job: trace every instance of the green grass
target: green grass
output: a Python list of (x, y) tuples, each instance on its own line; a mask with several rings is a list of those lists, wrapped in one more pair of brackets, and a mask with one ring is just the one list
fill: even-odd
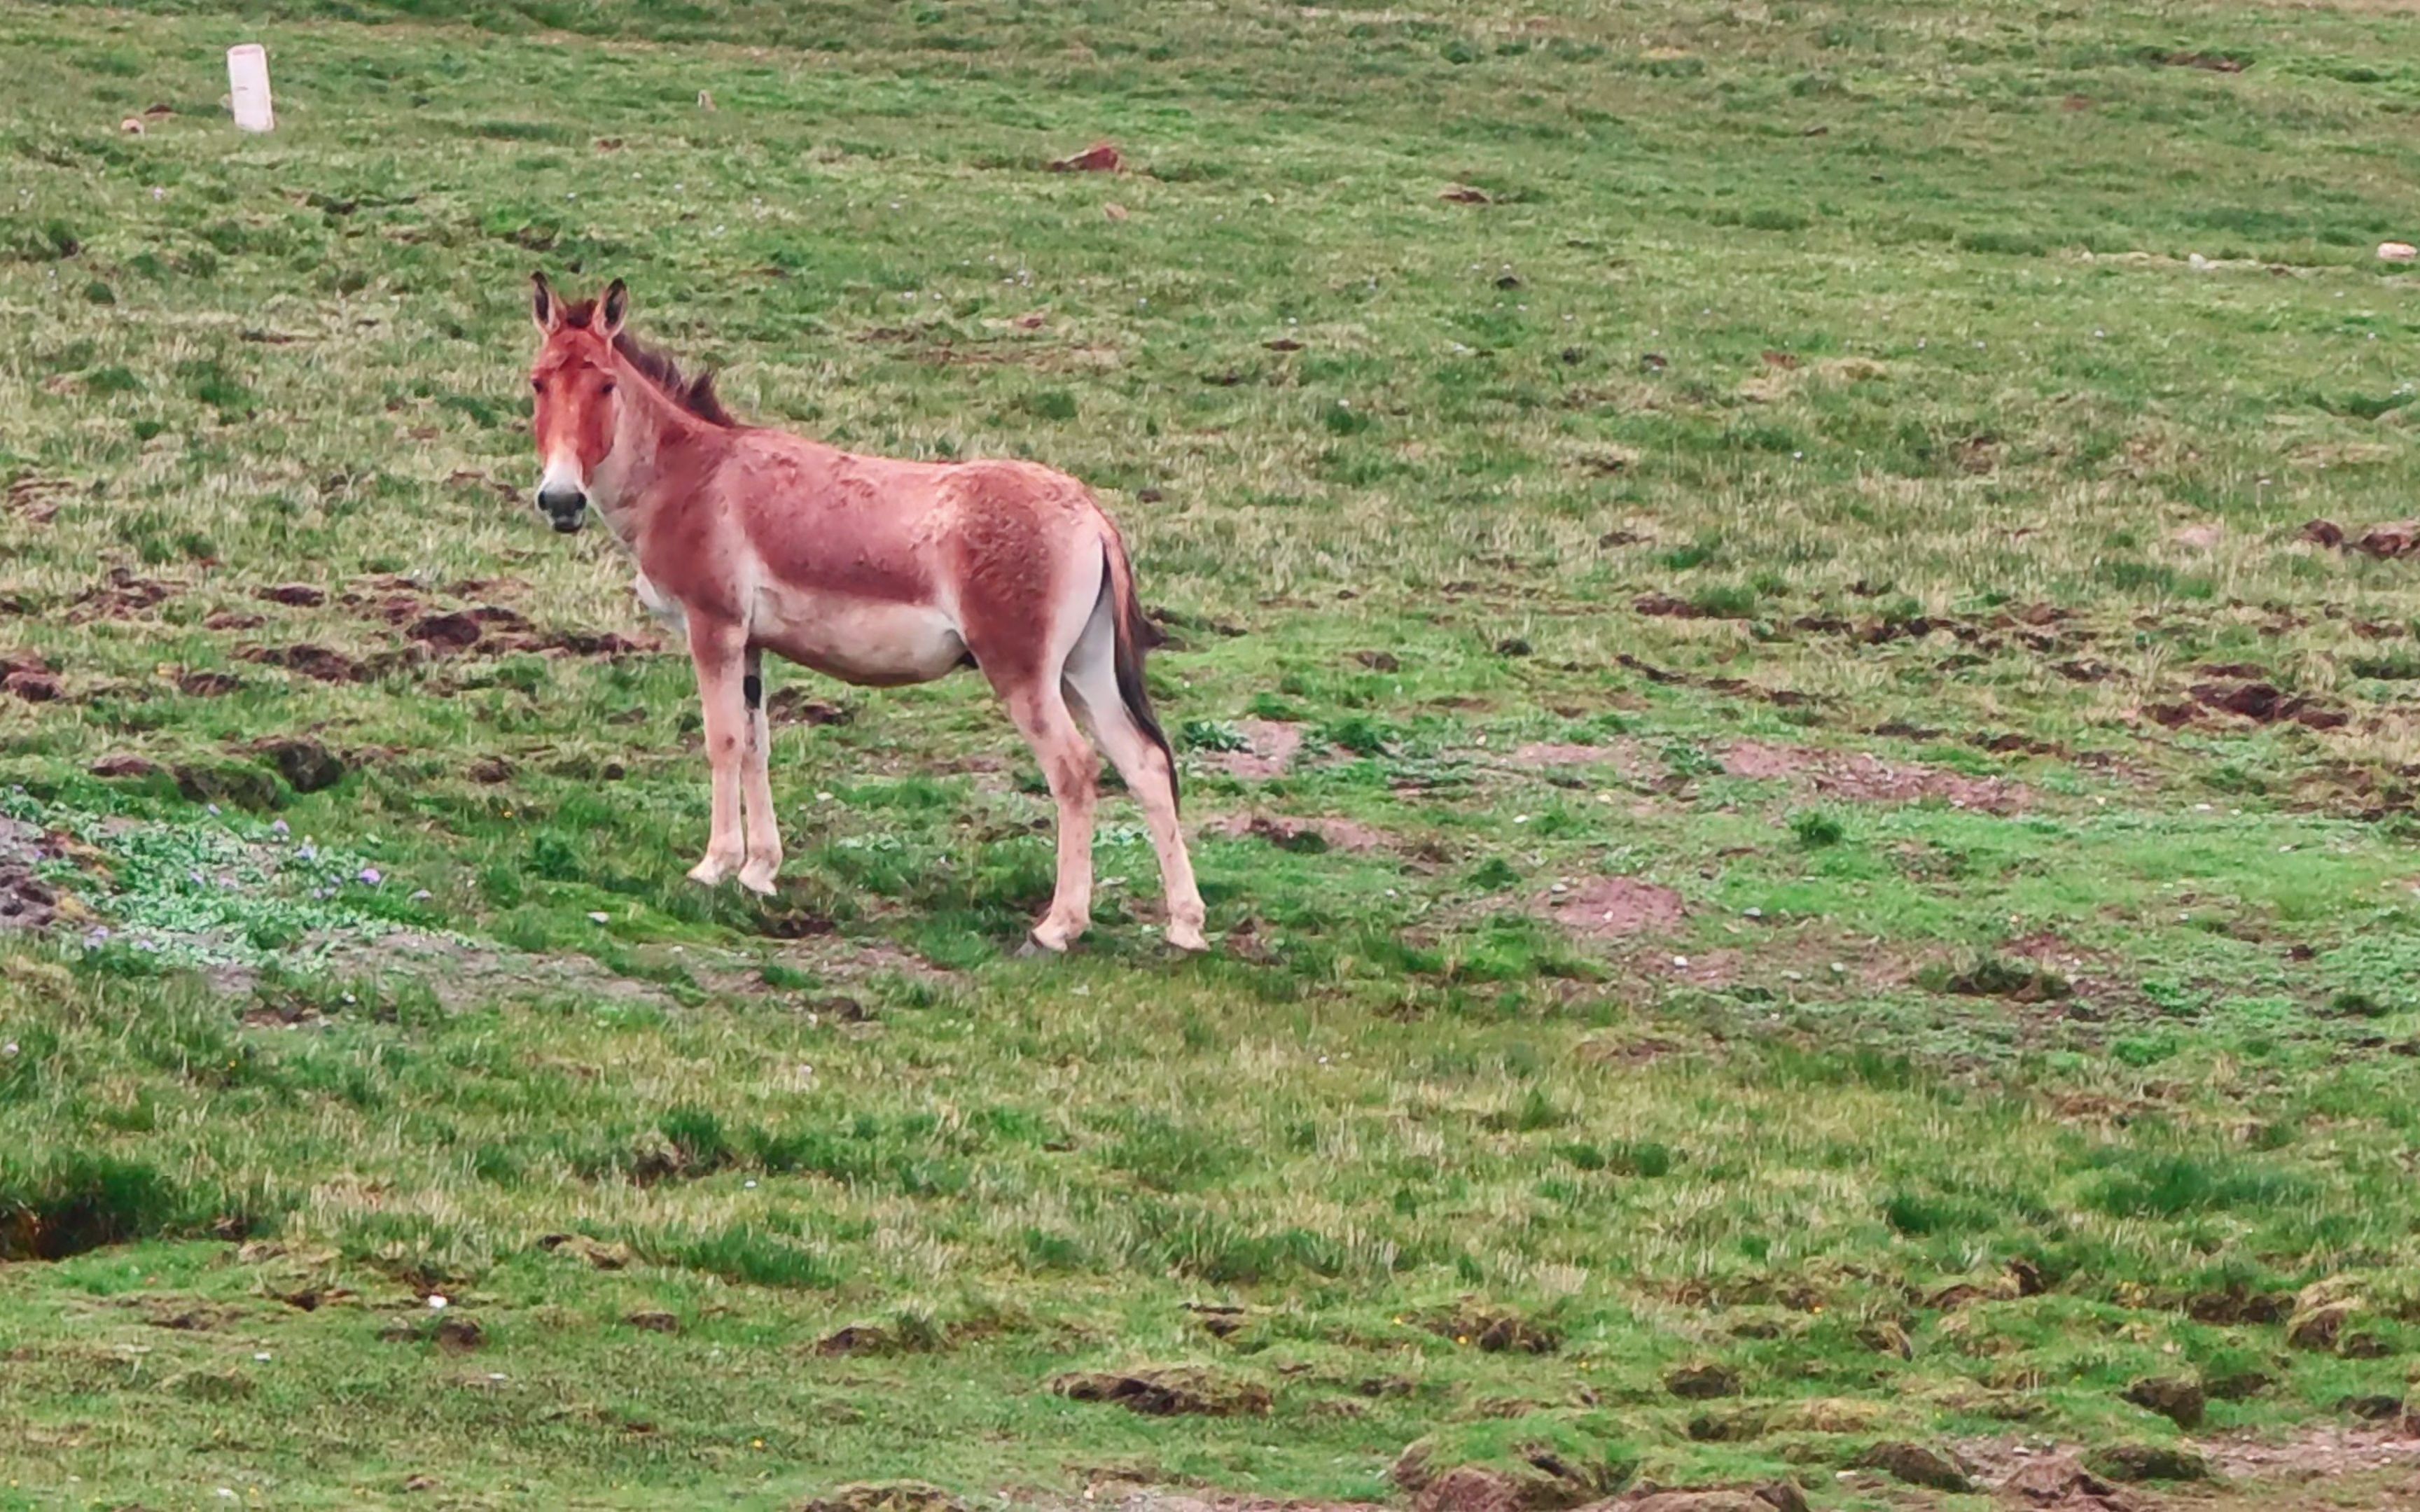
[[(1218, 8), (160, 2), (8, 8), (0, 363), (0, 887), (58, 914), (0, 956), (0, 1506), (427, 1504), (647, 1506), (685, 1498), (774, 1508), (868, 1479), (1050, 1502), (1114, 1479), (1295, 1498), (1403, 1498), (1397, 1459), (1556, 1480), (1538, 1495), (1796, 1476), (1824, 1507), (1898, 1505), (1870, 1448), (2024, 1434), (2101, 1450), (2187, 1436), (2126, 1396), (2147, 1375), (2203, 1381), (2210, 1438), (2294, 1436), (2406, 1386), (2420, 1315), (2408, 1149), (2420, 1130), (2414, 568), (2303, 541), (2314, 517), (2360, 533), (2414, 493), (2409, 271), (2372, 252), (2409, 234), (2414, 83), (2385, 9), (2195, 6)], [(690, 671), (640, 611), (610, 546), (553, 538), (528, 501), (526, 275), (629, 280), (638, 331), (723, 373), (736, 409), (868, 451), (1037, 456), (1091, 480), (1123, 524), (1167, 647), (1148, 673), (1177, 748), (1217, 953), (1167, 959), (1149, 844), (1122, 797), (1104, 807), (1096, 932), (1063, 963), (1011, 958), (1051, 886), (1047, 796), (977, 679), (872, 693), (776, 671), (775, 789), (792, 857), (776, 902), (690, 887), (707, 804)], [(234, 21), (271, 49), (280, 130), (239, 138), (216, 106)], [(1140, 1375), (1188, 1413), (1131, 1413), (1070, 1375)], [(1047, 163), (1106, 138), (1136, 171), (1055, 176)]]

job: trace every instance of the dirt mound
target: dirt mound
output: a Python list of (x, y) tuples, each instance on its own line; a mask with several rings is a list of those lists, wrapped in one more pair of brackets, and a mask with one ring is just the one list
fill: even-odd
[(1081, 1372), (1060, 1376), (1049, 1384), (1053, 1393), (1074, 1401), (1110, 1403), (1147, 1416), (1197, 1415), (1264, 1415), (1271, 1408), (1271, 1396), (1266, 1386), (1197, 1367), (1144, 1368), (1127, 1372)]
[(1686, 914), (1682, 895), (1667, 887), (1621, 875), (1593, 878), (1564, 892), (1546, 894), (1540, 902), (1547, 916), (1578, 936), (1594, 939), (1621, 938), (1644, 933), (1668, 933), (1680, 928)]

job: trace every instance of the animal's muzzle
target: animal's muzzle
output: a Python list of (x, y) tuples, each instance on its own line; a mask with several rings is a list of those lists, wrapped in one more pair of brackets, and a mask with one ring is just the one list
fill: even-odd
[(587, 505), (585, 493), (578, 489), (550, 489), (539, 491), (536, 504), (557, 532), (567, 533), (578, 531), (583, 525)]

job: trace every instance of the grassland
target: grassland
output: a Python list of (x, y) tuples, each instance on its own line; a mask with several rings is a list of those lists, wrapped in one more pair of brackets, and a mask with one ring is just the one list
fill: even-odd
[[(779, 1505), (909, 1476), (982, 1505), (1140, 1487), (1398, 1503), (1457, 1464), (1540, 1507), (1641, 1487), (1801, 1481), (1818, 1507), (1980, 1506), (2017, 1442), (2255, 1477), (2267, 1454), (2347, 1465), (2337, 1430), (2390, 1458), (2420, 1328), (2420, 861), (2412, 854), (2420, 565), (2304, 538), (2411, 512), (2416, 283), (2372, 250), (2416, 228), (2409, 18), (2391, 6), (1470, 5), (1434, 11), (1261, 6), (198, 4), (7, 8), (0, 345), (0, 1506)], [(1034, 455), (1092, 479), (1126, 528), (1161, 626), (1152, 686), (1180, 747), (1217, 954), (1168, 959), (1140, 825), (1109, 806), (1097, 931), (1064, 962), (1009, 958), (1049, 885), (1047, 798), (976, 681), (872, 694), (777, 674), (775, 779), (793, 859), (774, 903), (688, 886), (706, 804), (687, 667), (646, 625), (609, 546), (552, 539), (527, 502), (525, 276), (538, 265), (566, 287), (628, 277), (643, 334), (724, 368), (737, 409), (870, 451)], [(218, 106), (227, 43), (269, 44), (280, 130), (239, 138)], [(1967, 1458), (1970, 1497), (1861, 1466), (1900, 1442)], [(1098, 1374), (1150, 1383), (1166, 1416), (1084, 1398)], [(1129, 172), (1047, 171), (1108, 139)]]

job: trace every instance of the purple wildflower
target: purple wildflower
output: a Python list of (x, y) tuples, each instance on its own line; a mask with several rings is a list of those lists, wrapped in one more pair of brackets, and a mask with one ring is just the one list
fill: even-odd
[(375, 867), (364, 868), (359, 874), (359, 880), (365, 885), (374, 887), (382, 882), (382, 873)]

